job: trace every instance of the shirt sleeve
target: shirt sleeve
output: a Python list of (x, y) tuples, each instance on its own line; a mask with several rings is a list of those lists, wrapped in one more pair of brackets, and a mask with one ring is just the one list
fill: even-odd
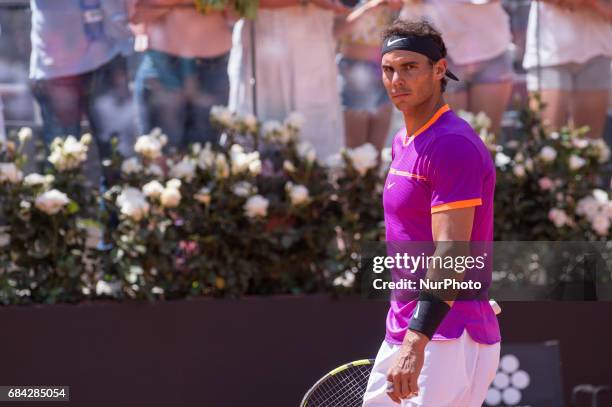
[(477, 148), (466, 138), (456, 135), (450, 135), (442, 137), (433, 150), (430, 162), (430, 174), (432, 192), (431, 197), (431, 214), (447, 210), (477, 206), (482, 205), (482, 193), (484, 178), (484, 166), (483, 159)]

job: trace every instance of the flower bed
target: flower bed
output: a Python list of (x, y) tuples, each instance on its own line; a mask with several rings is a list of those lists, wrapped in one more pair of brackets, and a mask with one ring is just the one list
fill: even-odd
[[(200, 296), (236, 296), (247, 294), (309, 293), (325, 291), (355, 292), (359, 286), (358, 257), (360, 241), (381, 240), (383, 233), (381, 198), (383, 182), (391, 158), (388, 148), (380, 154), (369, 144), (320, 160), (313, 146), (298, 137), (304, 118), (295, 112), (282, 123), (273, 121), (261, 123), (253, 116), (239, 116), (220, 106), (211, 113), (211, 120), (224, 132), (219, 146), (194, 144), (188, 154), (163, 156), (165, 137), (159, 130), (140, 137), (134, 146), (137, 156), (122, 160), (116, 154), (105, 172), (120, 174), (118, 182), (102, 195), (87, 185), (79, 170), (92, 137), (58, 139), (52, 144), (47, 174), (22, 175), (22, 145), (32, 134), (25, 128), (4, 145), (0, 157), (0, 247), (0, 303), (72, 302), (101, 297), (146, 299)], [(608, 159), (609, 151), (603, 142), (586, 139), (581, 130), (546, 133), (535, 112), (524, 112), (520, 139), (499, 147), (489, 142), (486, 117), (464, 115), (488, 143), (498, 170), (495, 208), (496, 240), (604, 240), (609, 233), (612, 208), (607, 190), (596, 189), (599, 165)]]

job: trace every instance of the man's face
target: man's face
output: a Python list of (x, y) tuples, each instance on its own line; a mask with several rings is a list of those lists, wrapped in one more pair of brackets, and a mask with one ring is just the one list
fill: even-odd
[(389, 96), (396, 107), (401, 111), (408, 111), (430, 99), (436, 92), (440, 92), (440, 81), (444, 76), (446, 69), (446, 61), (443, 59), (437, 62), (432, 66), (427, 57), (421, 54), (415, 52), (402, 50), (395, 50), (385, 54), (382, 59), (383, 83)]

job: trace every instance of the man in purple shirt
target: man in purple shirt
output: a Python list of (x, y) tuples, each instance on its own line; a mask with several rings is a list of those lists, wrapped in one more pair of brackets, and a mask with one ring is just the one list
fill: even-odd
[[(434, 257), (469, 253), (466, 242), (491, 242), (493, 237), (493, 199), (495, 184), (495, 168), (488, 150), (476, 133), (445, 104), (443, 96), (447, 78), (458, 80), (447, 68), (445, 45), (439, 32), (426, 22), (397, 21), (385, 30), (382, 51), (383, 83), (395, 106), (403, 113), (406, 127), (395, 136), (392, 148), (392, 161), (385, 185), (383, 196), (387, 241), (389, 245), (401, 242), (429, 242), (435, 245)], [(386, 324), (386, 336), (377, 356), (364, 398), (364, 407), (380, 407), (400, 404), (404, 407), (480, 407), (497, 370), (501, 340), (497, 318), (486, 298), (467, 300), (439, 295), (437, 291), (423, 290), (415, 301), (393, 296)], [(426, 271), (426, 279), (442, 281), (441, 271), (431, 266)], [(452, 270), (453, 280), (460, 281), (467, 277)]]

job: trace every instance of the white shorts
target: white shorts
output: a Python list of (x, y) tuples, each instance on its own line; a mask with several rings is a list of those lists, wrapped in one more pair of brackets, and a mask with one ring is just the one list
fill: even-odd
[[(431, 341), (425, 348), (424, 366), (418, 379), (419, 395), (403, 401), (400, 407), (481, 407), (485, 399), (490, 384), (494, 378), (498, 367), (500, 354), (500, 344), (486, 345), (475, 342), (465, 330), (461, 337), (454, 340), (442, 341)], [(388, 370), (394, 361), (400, 346), (390, 344), (384, 341), (378, 353), (368, 383), (364, 399), (363, 407), (399, 407), (386, 395), (387, 377)]]

